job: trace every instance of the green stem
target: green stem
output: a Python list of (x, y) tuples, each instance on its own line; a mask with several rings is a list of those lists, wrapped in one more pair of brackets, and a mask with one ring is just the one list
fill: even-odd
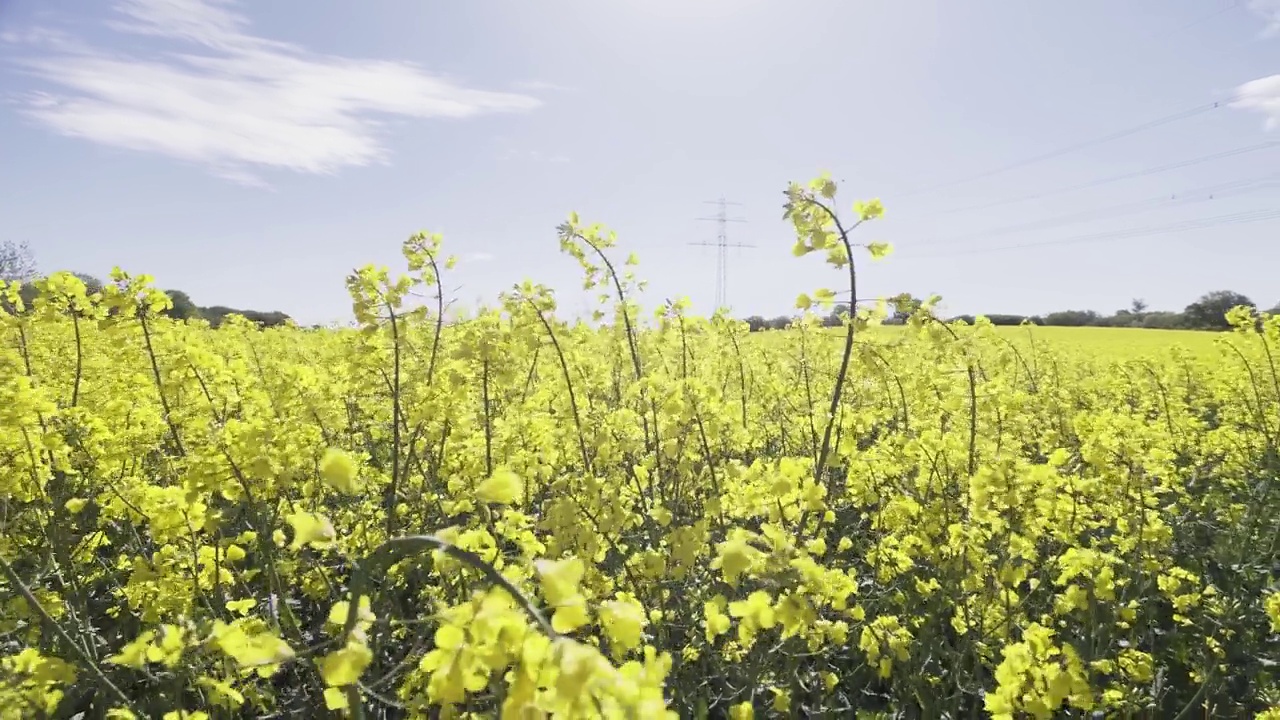
[(113, 694), (127, 707), (137, 715), (142, 716), (141, 712), (121, 689), (112, 682), (102, 670), (62, 627), (57, 623), (23, 582), (12, 567), (4, 558), (0, 556), (0, 569), (23, 597), (32, 610), (41, 616), (42, 620), (52, 627), (82, 663), (89, 667), (100, 683)]
[[(514, 584), (478, 555), (453, 545), (442, 539), (431, 535), (402, 536), (389, 540), (371, 552), (362, 563), (355, 564), (351, 580), (348, 611), (342, 634), (344, 644), (348, 641), (358, 622), (360, 598), (365, 595), (365, 590), (371, 578), (379, 575), (400, 558), (433, 550), (439, 550), (457, 560), (478, 570), (493, 584), (505, 590), (535, 622), (544, 633), (553, 640), (559, 636), (545, 616)], [(361, 690), (355, 683), (344, 688), (354, 718), (362, 720), (365, 714), (360, 694)]]

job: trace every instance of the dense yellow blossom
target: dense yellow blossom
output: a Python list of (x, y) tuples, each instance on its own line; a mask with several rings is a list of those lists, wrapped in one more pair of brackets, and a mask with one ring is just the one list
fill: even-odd
[(592, 321), (565, 321), (550, 287), (523, 281), (488, 306), (448, 318), (450, 260), (437, 233), (416, 233), (403, 244), (405, 273), (363, 266), (347, 279), (355, 327), (261, 329), (236, 316), (219, 327), (164, 316), (170, 300), (145, 276), (116, 271), (99, 293), (65, 272), (40, 280), (35, 298), (6, 282), (0, 294), (0, 718), (99, 716), (118, 718), (326, 717), (976, 717), (1274, 717), (1280, 702), (1280, 541), (1280, 318), (1232, 310), (1233, 332), (1203, 336), (1203, 348), (1132, 352), (1119, 330), (1111, 348), (1048, 342), (1038, 329), (939, 321), (935, 303), (889, 299), (822, 326), (837, 298), (891, 248), (851, 228), (884, 216), (879, 200), (836, 203), (837, 183), (826, 175), (785, 191), (797, 261), (836, 269), (851, 285), (808, 289), (790, 329), (755, 333), (723, 312), (699, 318), (682, 297), (645, 311), (636, 263), (609, 229), (571, 216), (557, 239), (598, 301)]

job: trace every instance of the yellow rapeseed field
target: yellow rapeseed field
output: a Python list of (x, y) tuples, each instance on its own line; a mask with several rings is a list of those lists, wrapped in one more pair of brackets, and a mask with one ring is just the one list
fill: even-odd
[[(1143, 359), (1160, 360), (1174, 351), (1184, 351), (1192, 357), (1209, 360), (1219, 356), (1216, 334), (1190, 330), (1149, 330), (1138, 328), (1087, 327), (1003, 326), (994, 328), (994, 335), (1018, 344), (1020, 348), (1032, 347), (1038, 343), (1061, 350), (1076, 350), (1118, 360)], [(895, 327), (885, 327), (876, 329), (892, 337), (900, 329)]]
[[(98, 295), (67, 273), (47, 277), (32, 308), (6, 287), (0, 333), (0, 717), (218, 718), (251, 717), (865, 718), (1280, 717), (1280, 561), (1280, 319), (1233, 310), (1233, 334), (974, 327), (933, 320), (928, 304), (903, 328), (877, 328), (877, 311), (863, 310), (836, 333), (820, 328), (816, 311), (786, 332), (749, 335), (741, 321), (691, 316), (682, 301), (644, 310), (632, 301), (640, 285), (609, 231), (573, 218), (560, 228), (561, 249), (580, 261), (587, 285), (603, 294), (600, 325), (558, 320), (550, 289), (526, 282), (468, 321), (444, 324), (438, 288), (450, 265), (437, 235), (417, 234), (404, 244), (405, 275), (367, 266), (348, 278), (358, 329), (260, 329), (235, 318), (219, 329), (160, 316), (169, 300), (144, 277), (118, 272)], [(889, 247), (857, 244), (856, 226), (884, 212), (876, 200), (837, 211), (835, 183), (822, 178), (786, 193), (798, 257), (817, 253), (856, 281)], [(799, 304), (828, 305), (835, 292), (820, 288)]]

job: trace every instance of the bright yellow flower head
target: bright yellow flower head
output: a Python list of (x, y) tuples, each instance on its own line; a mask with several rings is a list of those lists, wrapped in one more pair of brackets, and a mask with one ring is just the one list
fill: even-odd
[(539, 560), (534, 564), (541, 579), (542, 593), (550, 605), (558, 605), (569, 601), (578, 596), (580, 584), (583, 578), (585, 567), (582, 560), (578, 556), (557, 560)]
[(289, 547), (297, 551), (307, 544), (319, 550), (328, 547), (337, 535), (332, 523), (325, 517), (317, 514), (299, 511), (286, 516), (286, 520), (294, 530), (294, 537)]
[(1270, 621), (1272, 632), (1280, 633), (1280, 591), (1274, 592), (1267, 596), (1265, 603), (1265, 609)]
[(762, 552), (749, 544), (747, 534), (739, 529), (727, 540), (718, 545), (718, 555), (712, 563), (712, 568), (721, 570), (727, 583), (735, 587), (740, 578), (748, 573), (756, 566), (763, 554)]
[(332, 687), (341, 687), (355, 683), (372, 660), (372, 653), (366, 646), (360, 643), (352, 642), (343, 647), (324, 656), (320, 661), (320, 671), (325, 684)]
[(348, 453), (342, 450), (334, 448), (328, 448), (324, 454), (319, 465), (321, 479), (330, 487), (344, 494), (355, 494), (359, 492), (360, 488), (358, 481), (358, 466), (356, 460)]
[(623, 654), (639, 647), (643, 640), (642, 636), (647, 620), (643, 606), (633, 598), (619, 592), (617, 599), (602, 603), (599, 614), (600, 619), (612, 646)]
[(498, 468), (491, 476), (480, 483), (476, 489), (476, 495), (482, 502), (494, 504), (513, 504), (519, 501), (523, 495), (523, 484), (518, 476), (510, 470), (505, 468)]

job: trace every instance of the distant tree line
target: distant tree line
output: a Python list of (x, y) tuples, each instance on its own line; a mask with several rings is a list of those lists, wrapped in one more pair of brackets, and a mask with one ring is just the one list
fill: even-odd
[[(216, 328), (231, 314), (239, 315), (264, 327), (281, 326), (291, 319), (287, 314), (277, 311), (268, 312), (233, 308), (222, 306), (197, 306), (185, 292), (180, 290), (165, 290), (172, 303), (172, 307), (162, 313), (177, 320), (204, 319)], [(0, 280), (21, 282), (20, 296), (29, 308), (38, 294), (35, 283), (39, 276), (33, 254), (25, 243), (2, 241), (0, 245)], [(84, 283), (90, 294), (100, 291), (103, 286), (102, 281), (94, 276), (82, 273), (72, 273)]]
[[(1226, 318), (1227, 311), (1237, 306), (1259, 307), (1248, 296), (1232, 291), (1222, 290), (1207, 293), (1180, 311), (1151, 311), (1144, 300), (1135, 299), (1130, 307), (1108, 315), (1091, 310), (1064, 310), (1041, 315), (1025, 315), (996, 313), (983, 315), (994, 325), (1016, 326), (1026, 323), (1043, 326), (1210, 330), (1229, 330)], [(769, 319), (756, 315), (745, 319), (752, 331), (786, 328), (795, 319), (791, 316), (779, 316)], [(912, 303), (899, 303), (886, 320), (886, 324), (900, 324), (909, 316)], [(832, 312), (822, 320), (824, 325), (839, 326), (848, 312), (848, 304), (837, 304)], [(972, 315), (959, 315), (950, 319), (973, 323), (976, 317)], [(1280, 302), (1267, 312), (1280, 315)]]
[[(790, 315), (780, 315), (773, 318), (766, 318), (757, 315), (745, 318), (751, 332), (766, 330), (777, 330), (787, 328), (796, 318)], [(849, 314), (849, 305), (845, 303), (836, 303), (831, 311), (822, 321), (823, 326), (834, 327), (842, 325), (845, 317)]]
[(263, 311), (239, 309), (222, 306), (197, 306), (184, 291), (176, 290), (165, 290), (174, 305), (166, 314), (180, 320), (199, 318), (206, 320), (214, 327), (218, 327), (228, 315), (239, 315), (264, 327), (271, 327), (283, 325), (292, 318), (281, 311)]

